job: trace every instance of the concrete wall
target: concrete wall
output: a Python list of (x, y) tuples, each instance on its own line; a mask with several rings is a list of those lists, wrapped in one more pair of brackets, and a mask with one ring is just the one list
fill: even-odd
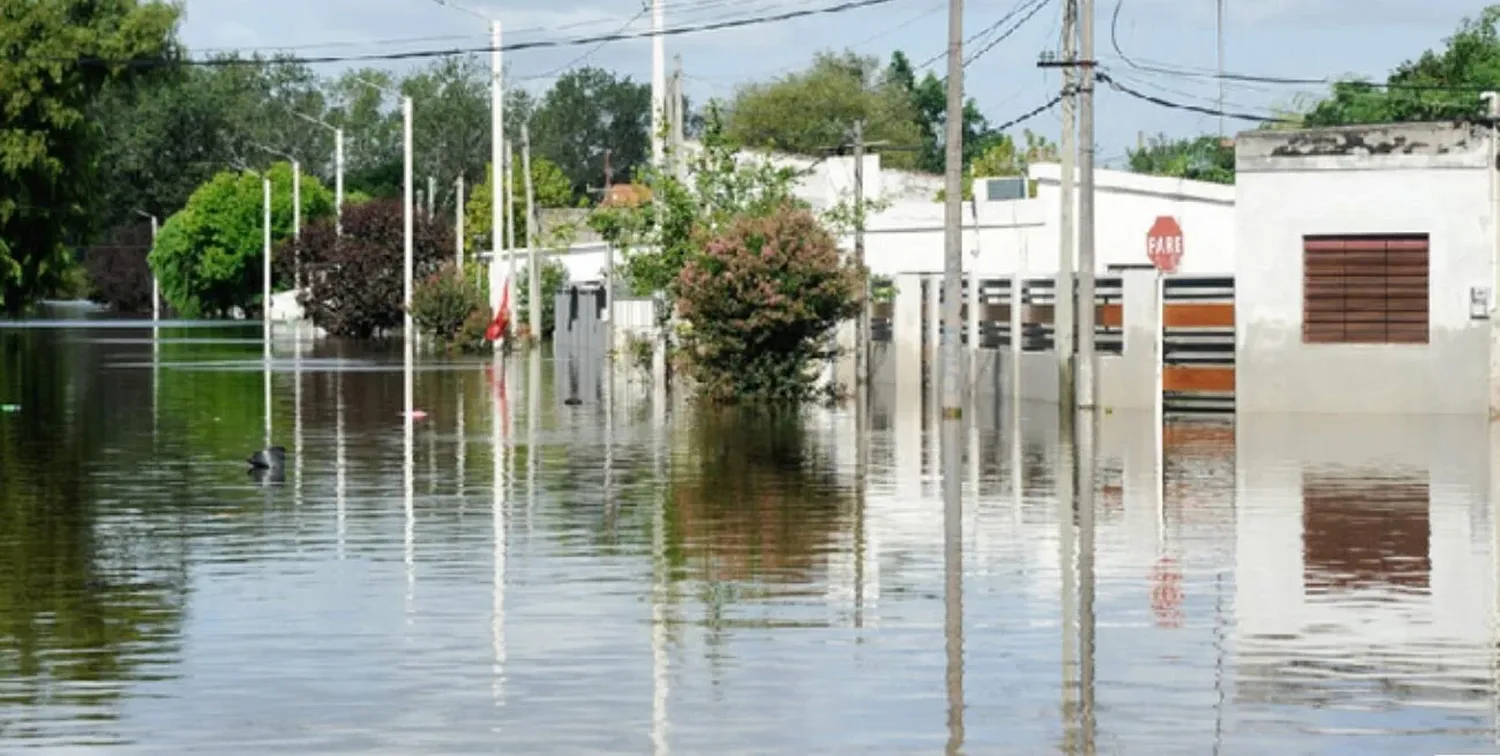
[[(1159, 215), (1175, 216), (1184, 230), (1186, 249), (1181, 274), (1231, 274), (1234, 265), (1235, 187), (1216, 184), (1103, 170), (1096, 173), (1096, 273), (1104, 274), (1111, 266), (1148, 264), (1145, 252), (1147, 231)], [(1017, 271), (1045, 276), (1055, 275), (1060, 244), (1060, 166), (1053, 164), (1032, 165), (1030, 174), (1038, 183), (1036, 199), (964, 203), (963, 270), (1002, 276)], [(873, 272), (889, 275), (900, 272), (939, 272), (943, 270), (944, 205), (929, 199), (893, 202), (888, 208), (870, 217), (867, 228), (867, 260)]]
[[(1157, 359), (1155, 335), (1159, 327), (1154, 270), (1133, 270), (1122, 271), (1124, 349), (1121, 355), (1099, 354), (1099, 406), (1109, 409), (1151, 409), (1155, 403)], [(902, 274), (894, 278), (896, 289), (890, 346), (884, 358), (893, 363), (889, 379), (897, 382), (899, 401), (920, 401), (920, 388), (925, 382), (930, 388), (939, 384), (931, 378), (937, 358), (933, 346), (941, 342), (937, 330), (941, 315), (932, 296), (924, 298), (923, 289), (940, 286), (942, 279), (938, 275)], [(1054, 351), (1026, 351), (1020, 353), (1019, 397), (1024, 401), (1058, 402), (1058, 362)], [(998, 349), (977, 349), (967, 353), (974, 367), (972, 381), (977, 390), (1012, 396), (1017, 389), (1013, 369), (1017, 355), (1009, 346)]]
[[(1490, 203), (1487, 132), (1476, 127), (1441, 124), (1410, 124), (1309, 131), (1244, 133), (1237, 139), (1238, 211), (1235, 234), (1240, 255), (1235, 268), (1237, 308), (1237, 403), (1240, 411), (1463, 413), (1487, 411), (1487, 324), (1469, 320), (1469, 287), (1490, 285), (1494, 214)], [(1302, 343), (1302, 236), (1310, 234), (1377, 233), (1420, 232), (1430, 233), (1430, 343), (1426, 345), (1306, 345)]]

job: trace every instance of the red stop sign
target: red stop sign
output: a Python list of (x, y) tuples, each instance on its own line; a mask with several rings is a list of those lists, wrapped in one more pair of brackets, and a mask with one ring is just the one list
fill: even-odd
[(1165, 273), (1173, 273), (1178, 269), (1183, 255), (1184, 247), (1184, 236), (1180, 226), (1174, 217), (1166, 216), (1158, 216), (1147, 234), (1147, 256), (1155, 267)]

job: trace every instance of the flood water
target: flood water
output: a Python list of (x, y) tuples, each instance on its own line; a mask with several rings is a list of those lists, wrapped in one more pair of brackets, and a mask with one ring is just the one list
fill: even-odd
[[(916, 404), (876, 391), (869, 414), (819, 408), (781, 418), (664, 406), (637, 383), (604, 392), (550, 359), (420, 359), (412, 375), (413, 406), (427, 414), (407, 425), (402, 351), (278, 338), (267, 385), (258, 326), (176, 324), (68, 323), (0, 327), (0, 406), (0, 467), (0, 752), (34, 747), (119, 753), (1029, 753), (1474, 753), (1497, 749), (1497, 526), (1489, 472), (1493, 440), (1484, 419), (1239, 418), (1238, 422), (1176, 422), (1165, 430), (1161, 481), (1150, 418), (1113, 412), (1068, 439), (1050, 408), (979, 402), (947, 447)], [(243, 460), (265, 437), (289, 448), (284, 479), (252, 479)], [(959, 469), (957, 496), (945, 501), (942, 470)], [(1075, 491), (1073, 450), (1089, 462)]]

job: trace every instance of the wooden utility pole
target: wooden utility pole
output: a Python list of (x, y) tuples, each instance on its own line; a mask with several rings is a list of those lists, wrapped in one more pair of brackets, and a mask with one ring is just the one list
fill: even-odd
[(853, 125), (854, 184), (853, 188), (854, 208), (854, 249), (855, 261), (862, 275), (862, 304), (856, 329), (855, 352), (855, 380), (856, 386), (868, 383), (867, 369), (868, 359), (870, 310), (871, 306), (869, 276), (865, 268), (864, 172), (863, 167), (865, 151), (862, 120), (856, 120)]
[(1096, 318), (1095, 295), (1096, 258), (1095, 251), (1095, 152), (1096, 148), (1094, 103), (1095, 73), (1094, 66), (1095, 0), (1080, 0), (1079, 11), (1081, 74), (1079, 118), (1079, 162), (1080, 174), (1079, 201), (1079, 275), (1078, 300), (1081, 306), (1078, 322), (1079, 345), (1077, 367), (1077, 407), (1091, 410), (1095, 405), (1097, 393), (1097, 372), (1095, 342), (1095, 324)]
[(530, 160), (529, 133), (524, 121), (521, 127), (522, 149), (522, 165), (524, 184), (526, 221), (525, 238), (528, 251), (528, 261), (529, 321), (534, 339), (538, 341), (542, 338), (541, 278), (536, 243), (536, 215), (534, 211), (534, 194)]
[(1074, 364), (1075, 350), (1075, 317), (1078, 301), (1075, 295), (1074, 277), (1076, 244), (1075, 225), (1075, 181), (1077, 148), (1075, 138), (1075, 109), (1077, 72), (1073, 66), (1076, 58), (1078, 0), (1064, 0), (1061, 44), (1062, 68), (1062, 111), (1060, 199), (1061, 210), (1058, 273), (1055, 288), (1054, 346), (1058, 364), (1058, 389), (1060, 417), (1069, 424), (1074, 416), (1075, 378)]
[(945, 208), (943, 314), (942, 414), (945, 419), (955, 419), (961, 417), (961, 359), (959, 339), (960, 317), (960, 281), (962, 262), (961, 214), (962, 206), (962, 113), (963, 64), (962, 57), (963, 0), (949, 0), (946, 130)]

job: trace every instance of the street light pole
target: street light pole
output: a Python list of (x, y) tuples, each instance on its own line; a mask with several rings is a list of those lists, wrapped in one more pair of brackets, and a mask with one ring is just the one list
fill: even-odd
[(411, 310), (414, 270), (413, 247), (413, 154), (411, 137), (413, 112), (411, 97), (403, 97), (402, 107), (405, 138), (403, 150), (404, 154), (403, 176), (404, 182), (404, 293), (403, 301), (404, 317), (404, 337), (410, 341), (414, 335), (412, 331), (413, 323)]
[[(157, 322), (160, 318), (160, 298), (159, 279), (153, 269), (152, 274), (152, 321)], [(134, 210), (137, 214), (149, 219), (151, 236), (151, 249), (154, 250), (158, 234), (158, 220), (155, 215), (141, 210)]]
[(336, 235), (342, 237), (342, 211), (344, 203), (344, 174), (345, 164), (344, 141), (344, 131), (342, 127), (335, 127), (335, 161), (336, 165), (335, 182), (336, 204)]

